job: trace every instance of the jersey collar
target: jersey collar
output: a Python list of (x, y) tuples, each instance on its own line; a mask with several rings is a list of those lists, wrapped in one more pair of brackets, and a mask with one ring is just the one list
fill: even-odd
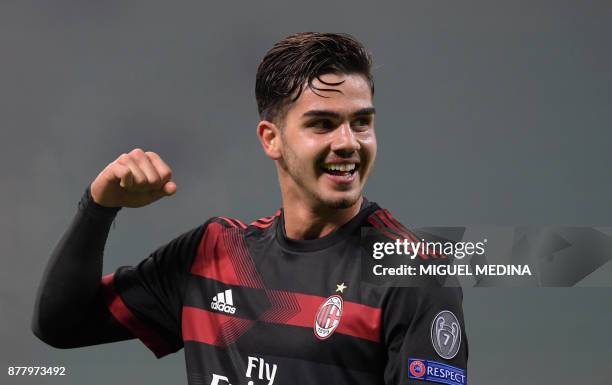
[(346, 223), (331, 233), (323, 237), (311, 240), (299, 240), (287, 238), (285, 231), (284, 220), (284, 212), (281, 208), (281, 213), (276, 222), (276, 238), (279, 244), (287, 250), (301, 252), (322, 250), (330, 247), (346, 239), (355, 231), (359, 231), (360, 227), (367, 225), (365, 222), (370, 214), (380, 207), (374, 202), (370, 202), (364, 197), (359, 213)]

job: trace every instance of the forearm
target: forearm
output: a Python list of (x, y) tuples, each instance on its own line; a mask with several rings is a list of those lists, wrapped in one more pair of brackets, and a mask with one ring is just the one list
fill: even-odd
[(102, 272), (104, 246), (113, 220), (118, 210), (96, 205), (87, 193), (79, 203), (79, 208), (69, 227), (53, 251), (45, 270), (38, 290), (32, 323), (32, 331), (44, 341), (54, 346), (67, 347), (98, 343), (93, 339), (86, 338), (88, 330), (107, 328), (112, 322), (114, 330), (118, 330), (111, 315), (106, 311), (100, 285)]

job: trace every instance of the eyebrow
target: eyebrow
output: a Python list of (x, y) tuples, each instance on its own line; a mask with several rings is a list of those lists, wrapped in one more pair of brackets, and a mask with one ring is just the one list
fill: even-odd
[[(324, 110), (310, 110), (301, 115), (304, 117), (324, 117), (336, 119), (341, 119), (342, 115), (334, 111)], [(375, 107), (366, 107), (368, 108), (363, 108), (356, 111), (351, 114), (351, 116), (375, 115)]]

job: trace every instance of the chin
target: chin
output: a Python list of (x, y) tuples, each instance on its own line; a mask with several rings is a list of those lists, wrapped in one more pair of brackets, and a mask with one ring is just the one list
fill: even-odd
[(339, 194), (328, 194), (325, 196), (317, 196), (318, 200), (325, 206), (329, 208), (336, 209), (343, 209), (351, 207), (356, 204), (361, 196), (360, 190), (355, 192)]

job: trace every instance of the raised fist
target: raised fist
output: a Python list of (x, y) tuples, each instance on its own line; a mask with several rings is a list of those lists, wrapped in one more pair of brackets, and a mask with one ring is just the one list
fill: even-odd
[(178, 188), (172, 180), (172, 172), (168, 165), (155, 153), (137, 148), (126, 154), (124, 153), (102, 170), (92, 183), (90, 187), (93, 200), (99, 205), (107, 207), (141, 207), (149, 204), (165, 196), (173, 195)]

